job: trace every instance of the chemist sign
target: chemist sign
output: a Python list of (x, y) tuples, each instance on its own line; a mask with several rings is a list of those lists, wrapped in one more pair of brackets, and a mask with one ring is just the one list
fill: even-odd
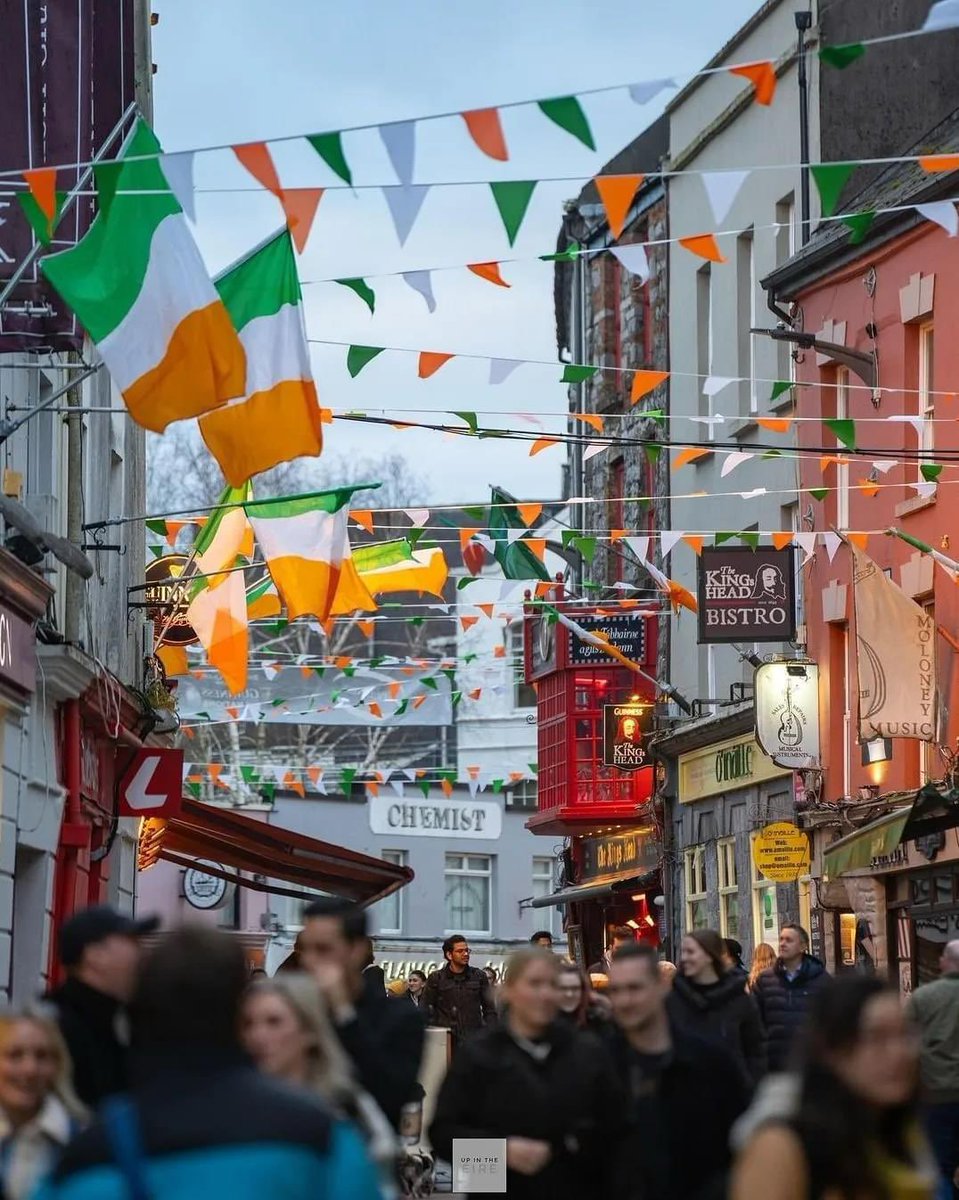
[(764, 877), (778, 883), (791, 883), (810, 872), (810, 849), (807, 835), (791, 822), (776, 822), (763, 827), (753, 841), (752, 854), (755, 867)]
[(794, 563), (792, 550), (787, 549), (732, 547), (703, 548), (698, 565), (699, 643), (748, 642), (790, 642), (795, 636)]
[(368, 805), (370, 828), (373, 833), (399, 836), (457, 838), (495, 840), (499, 838), (502, 830), (502, 808), (497, 802), (475, 800), (459, 802), (444, 798), (437, 801), (394, 798), (387, 796), (370, 797)]

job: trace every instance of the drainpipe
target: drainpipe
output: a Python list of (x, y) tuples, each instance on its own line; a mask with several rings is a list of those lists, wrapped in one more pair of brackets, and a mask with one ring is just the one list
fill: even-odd
[(81, 737), (80, 704), (79, 699), (71, 699), (63, 703), (62, 736), (64, 779), (66, 794), (56, 859), (56, 883), (52, 921), (48, 970), (51, 983), (58, 984), (62, 975), (58, 955), (57, 932), (62, 925), (77, 909), (85, 867), (81, 869), (80, 856), (89, 848), (91, 828), (83, 820), (81, 802)]

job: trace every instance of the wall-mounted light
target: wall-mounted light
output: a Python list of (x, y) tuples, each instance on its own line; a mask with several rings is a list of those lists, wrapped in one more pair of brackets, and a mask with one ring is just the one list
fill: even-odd
[(862, 765), (867, 766), (890, 761), (893, 754), (891, 739), (885, 738), (875, 738), (862, 743)]

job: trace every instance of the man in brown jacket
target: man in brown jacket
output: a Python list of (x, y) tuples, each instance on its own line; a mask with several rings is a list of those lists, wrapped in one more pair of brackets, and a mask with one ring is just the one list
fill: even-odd
[(943, 1196), (955, 1195), (954, 1191), (948, 1190), (959, 1166), (959, 940), (953, 940), (946, 945), (940, 960), (941, 978), (917, 989), (910, 999), (909, 1009), (921, 1033), (921, 1077), (927, 1132), (944, 1179)]

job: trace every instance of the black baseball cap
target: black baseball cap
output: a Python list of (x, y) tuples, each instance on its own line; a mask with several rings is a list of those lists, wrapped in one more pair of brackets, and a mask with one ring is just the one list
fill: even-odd
[(80, 911), (68, 919), (61, 928), (59, 940), (59, 954), (62, 965), (67, 968), (75, 966), (80, 962), (86, 948), (114, 935), (138, 937), (152, 933), (160, 926), (160, 917), (154, 916), (138, 919), (122, 914), (109, 906), (95, 906)]

